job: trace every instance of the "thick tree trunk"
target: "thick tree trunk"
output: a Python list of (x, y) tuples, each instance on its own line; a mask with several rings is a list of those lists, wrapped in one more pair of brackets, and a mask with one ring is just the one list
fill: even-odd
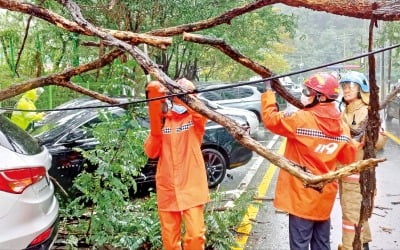
[[(368, 122), (366, 127), (365, 136), (364, 159), (372, 158), (376, 156), (375, 151), (375, 145), (378, 138), (379, 129), (381, 125), (379, 112), (379, 89), (376, 83), (375, 60), (374, 55), (368, 56), (369, 68), (370, 98), (370, 108), (368, 111)], [(360, 210), (360, 216), (358, 225), (355, 226), (356, 232), (353, 244), (353, 249), (358, 250), (362, 250), (361, 233), (363, 224), (371, 217), (374, 205), (374, 200), (376, 189), (376, 183), (375, 168), (360, 171), (360, 189), (362, 196), (362, 200)], [(372, 51), (373, 45), (373, 28), (376, 23), (374, 19), (372, 19), (370, 24), (369, 33), (369, 51)]]

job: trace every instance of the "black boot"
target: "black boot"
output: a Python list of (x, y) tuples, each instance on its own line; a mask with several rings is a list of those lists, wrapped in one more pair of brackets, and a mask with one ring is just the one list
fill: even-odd
[(363, 243), (363, 250), (369, 250), (369, 246), (368, 241), (367, 243)]

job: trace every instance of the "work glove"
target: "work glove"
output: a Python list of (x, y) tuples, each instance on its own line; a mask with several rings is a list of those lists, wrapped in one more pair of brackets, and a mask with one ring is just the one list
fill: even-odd
[[(150, 123), (150, 134), (154, 136), (161, 136), (162, 134), (161, 129), (162, 131), (164, 117), (162, 112), (162, 108), (163, 104), (165, 101), (165, 99), (159, 99), (161, 100), (149, 101), (148, 103), (148, 107)], [(167, 89), (158, 81), (151, 81), (147, 83), (146, 88), (146, 98), (149, 99), (165, 96), (167, 92)]]
[(264, 91), (272, 90), (271, 83), (271, 82), (269, 79), (268, 81), (264, 81)]
[[(177, 82), (182, 88), (184, 92), (189, 93), (193, 92), (195, 89), (195, 87), (193, 83), (185, 78), (180, 78), (182, 79), (177, 80)], [(173, 108), (174, 106), (177, 110), (175, 111), (178, 113), (184, 113), (188, 107), (187, 106), (187, 105), (178, 98), (174, 96), (173, 101)], [(188, 94), (191, 95), (196, 95), (194, 94)]]

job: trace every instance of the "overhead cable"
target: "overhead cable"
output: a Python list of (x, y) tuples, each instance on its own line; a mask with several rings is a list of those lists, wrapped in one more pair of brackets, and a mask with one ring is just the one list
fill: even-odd
[(190, 94), (198, 93), (207, 92), (224, 89), (241, 86), (250, 85), (258, 83), (272, 80), (285, 77), (299, 74), (319, 69), (338, 64), (346, 62), (365, 57), (400, 47), (400, 44), (396, 44), (391, 46), (390, 46), (348, 58), (313, 67), (307, 68), (302, 70), (294, 71), (284, 74), (274, 75), (270, 77), (266, 78), (256, 79), (258, 80), (245, 81), (233, 84), (227, 83), (221, 83), (225, 85), (222, 86), (204, 89), (196, 89), (192, 92), (185, 92), (173, 94), (169, 94), (165, 96), (154, 98), (140, 100), (136, 100), (117, 104), (101, 105), (97, 105), (81, 107), (62, 108), (56, 109), (39, 109), (35, 110), (17, 109), (10, 107), (0, 107), (0, 110), (11, 111), (34, 112), (41, 112), (62, 111), (84, 109), (95, 109), (113, 107), (120, 107), (130, 105), (135, 105), (147, 102), (168, 98)]

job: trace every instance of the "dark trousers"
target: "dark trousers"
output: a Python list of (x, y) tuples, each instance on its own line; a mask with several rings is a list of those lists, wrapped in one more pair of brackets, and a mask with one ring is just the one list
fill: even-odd
[(293, 250), (330, 250), (330, 219), (323, 221), (314, 221), (305, 219), (289, 214), (289, 227), (290, 249)]

